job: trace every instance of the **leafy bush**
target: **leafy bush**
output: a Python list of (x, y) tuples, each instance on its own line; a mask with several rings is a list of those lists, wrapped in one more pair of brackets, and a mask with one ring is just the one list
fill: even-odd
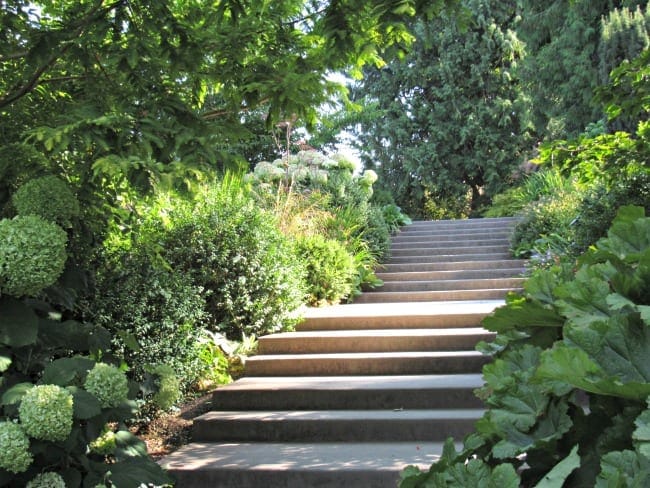
[(400, 227), (411, 224), (412, 220), (408, 216), (402, 212), (400, 207), (394, 204), (388, 204), (381, 207), (383, 219), (386, 224), (391, 234), (398, 231)]
[(101, 293), (97, 294), (87, 306), (89, 313), (88, 319), (112, 332), (112, 344), (114, 351), (127, 361), (130, 366), (129, 376), (136, 381), (144, 381), (147, 377), (147, 368), (152, 365), (167, 364), (173, 369), (180, 383), (180, 389), (184, 394), (195, 383), (203, 370), (203, 366), (200, 360), (198, 340), (207, 315), (204, 310), (205, 302), (201, 287), (194, 285), (188, 276), (155, 266), (142, 250), (136, 248), (130, 252), (122, 253), (108, 261), (98, 277), (97, 286)]
[(606, 231), (610, 226), (619, 208), (626, 205), (636, 205), (645, 207), (646, 212), (650, 213), (650, 171), (646, 168), (628, 168), (627, 172), (623, 173), (611, 186), (601, 183), (589, 191), (580, 204), (578, 217), (575, 223), (575, 242), (578, 252), (584, 252), (592, 244), (605, 235)]
[(66, 484), (64, 479), (56, 473), (52, 472), (46, 472), (38, 475), (33, 479), (27, 483), (26, 488), (66, 488)]
[(244, 185), (234, 179), (226, 180), (208, 189), (193, 205), (178, 206), (169, 212), (167, 226), (161, 226), (151, 239), (161, 244), (161, 255), (177, 273), (187, 274), (196, 285), (203, 288), (207, 311), (209, 315), (206, 325), (214, 331), (220, 331), (235, 339), (240, 338), (242, 333), (260, 335), (283, 330), (295, 323), (294, 311), (303, 303), (303, 269), (296, 255), (293, 243), (279, 231), (273, 215), (259, 208)]
[[(107, 383), (100, 378), (88, 380), (89, 371), (102, 368), (113, 370), (113, 366), (98, 366), (97, 357), (112, 358), (109, 351), (110, 335), (104, 328), (71, 321), (62, 321), (54, 318), (58, 314), (49, 314), (45, 303), (25, 302), (9, 297), (0, 297), (0, 369), (3, 381), (0, 385), (0, 486), (39, 486), (59, 479), (53, 473), (61, 477), (67, 486), (103, 486), (138, 487), (143, 483), (161, 485), (171, 481), (148, 455), (145, 444), (127, 430), (126, 422), (135, 416), (138, 408), (134, 398), (138, 385), (129, 385), (126, 393), (124, 381)], [(93, 452), (90, 446), (102, 433), (109, 422), (115, 425), (116, 448), (110, 453)], [(111, 402), (106, 402), (106, 395), (111, 395)], [(82, 355), (70, 356), (72, 351)]]
[(50, 222), (56, 223), (65, 228), (71, 227), (73, 221), (80, 216), (79, 202), (68, 184), (56, 176), (45, 176), (30, 180), (19, 188), (12, 196), (12, 202), (19, 215), (36, 215)]
[(62, 273), (67, 257), (66, 251), (67, 235), (58, 225), (48, 222), (37, 216), (19, 216), (12, 219), (0, 219), (0, 293), (18, 297), (36, 294), (54, 283)]
[(573, 192), (559, 193), (553, 196), (544, 197), (527, 206), (522, 215), (522, 219), (516, 225), (511, 240), (511, 244), (515, 255), (521, 257), (528, 257), (532, 255), (538, 259), (542, 259), (550, 252), (553, 257), (563, 253), (572, 253), (573, 231), (572, 224), (578, 215), (580, 200), (580, 195), (575, 191)]
[(565, 194), (573, 192), (576, 186), (573, 178), (564, 176), (558, 168), (550, 167), (543, 167), (540, 171), (527, 175), (519, 185), (509, 189), (493, 197), (491, 206), (482, 214), (486, 217), (491, 217), (514, 216), (523, 211), (529, 205), (537, 201), (546, 197), (553, 197), (559, 194)]
[(484, 385), (478, 395), (486, 402), (487, 412), (476, 424), (476, 431), (465, 438), (463, 450), (456, 453), (452, 439), (448, 440), (442, 458), (425, 473), (412, 466), (404, 472), (401, 487), (432, 486), (482, 486), (491, 480), (507, 486), (566, 486), (647, 486), (650, 481), (649, 449), (650, 400), (650, 317), (648, 313), (650, 301), (650, 221), (639, 207), (622, 207), (607, 235), (579, 259), (577, 272), (568, 266), (538, 271), (526, 283), (524, 296), (510, 295), (506, 305), (484, 320), (483, 325), (498, 334), (493, 344), (481, 344), (482, 351), (493, 356), (493, 361), (483, 368)]
[(356, 269), (353, 257), (347, 251), (338, 241), (325, 238), (319, 235), (301, 237), (298, 242), (299, 254), (307, 269), (308, 301), (309, 305), (319, 305), (336, 303), (349, 296), (353, 289), (352, 284), (356, 273)]

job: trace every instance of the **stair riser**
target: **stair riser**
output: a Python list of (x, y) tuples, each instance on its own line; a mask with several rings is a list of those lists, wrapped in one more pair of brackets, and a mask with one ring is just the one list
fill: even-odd
[(525, 271), (525, 268), (510, 268), (481, 270), (418, 272), (392, 273), (379, 272), (375, 275), (384, 282), (407, 281), (423, 281), (446, 280), (479, 279), (511, 278), (520, 276)]
[(406, 257), (424, 257), (444, 255), (457, 255), (474, 254), (478, 253), (485, 254), (493, 253), (497, 254), (509, 252), (509, 245), (499, 245), (497, 246), (481, 246), (459, 247), (448, 247), (432, 248), (424, 247), (420, 248), (394, 249), (391, 250), (391, 258)]
[(418, 233), (422, 234), (439, 235), (451, 235), (474, 234), (479, 234), (484, 236), (497, 233), (501, 233), (514, 230), (515, 225), (509, 225), (506, 226), (489, 224), (490, 225), (476, 226), (469, 225), (465, 226), (428, 226), (424, 225), (420, 226), (410, 226), (401, 228), (399, 233), (396, 236), (410, 235)]
[(250, 358), (246, 363), (245, 372), (247, 376), (329, 376), (352, 375), (398, 375), (421, 374), (445, 374), (476, 373), (481, 371), (482, 367), (487, 361), (486, 357), (476, 355), (472, 356), (456, 356), (444, 358), (436, 357), (376, 358), (370, 357), (341, 360), (336, 358), (321, 358), (313, 359), (292, 357), (287, 359), (265, 358), (261, 356)]
[(464, 280), (436, 281), (392, 282), (387, 282), (382, 286), (373, 291), (367, 293), (370, 294), (380, 292), (414, 292), (437, 291), (470, 290), (516, 288), (521, 287), (524, 281), (524, 278), (502, 278), (500, 279)]
[(453, 254), (426, 256), (405, 257), (399, 256), (391, 257), (387, 260), (387, 264), (422, 264), (443, 263), (467, 261), (478, 261), (483, 260), (488, 261), (512, 259), (512, 256), (507, 252), (503, 252), (499, 253), (464, 254)]
[(452, 328), (475, 327), (479, 325), (482, 320), (487, 314), (467, 314), (465, 315), (423, 316), (410, 316), (406, 315), (398, 316), (366, 317), (320, 317), (308, 318), (295, 327), (297, 331), (334, 330), (360, 330), (383, 329), (436, 328)]
[(480, 239), (445, 241), (440, 241), (434, 238), (434, 239), (419, 238), (413, 240), (392, 242), (391, 247), (392, 250), (402, 250), (418, 248), (441, 249), (452, 249), (460, 247), (470, 247), (483, 248), (487, 246), (509, 246), (511, 242), (507, 239)]
[(355, 300), (356, 303), (414, 302), (460, 300), (476, 300), (499, 299), (504, 299), (508, 292), (513, 291), (521, 291), (517, 288), (511, 289), (500, 289), (437, 291), (405, 292), (385, 292), (364, 293)]
[(385, 264), (377, 268), (377, 271), (381, 273), (415, 272), (450, 271), (483, 270), (494, 269), (498, 269), (506, 267), (524, 267), (526, 261), (520, 260), (515, 260), (511, 259), (458, 260), (454, 262), (448, 262), (444, 261), (429, 263), (417, 262), (419, 263)]
[(283, 390), (215, 390), (213, 403), (216, 408), (223, 410), (307, 410), (368, 409), (419, 409), (482, 408), (483, 404), (475, 395), (472, 388), (436, 388), (406, 389), (397, 387), (391, 390), (356, 389), (324, 390), (301, 389)]
[(407, 233), (394, 234), (390, 239), (392, 244), (406, 244), (419, 241), (426, 242), (434, 242), (441, 243), (470, 241), (475, 242), (479, 239), (484, 240), (490, 240), (509, 241), (513, 232), (509, 231), (494, 231), (489, 233), (481, 232), (456, 233), (446, 234), (432, 234), (427, 231), (415, 231)]
[(444, 441), (448, 437), (461, 439), (472, 431), (476, 419), (449, 419), (391, 420), (333, 420), (329, 421), (319, 420), (294, 421), (288, 420), (274, 421), (222, 420), (216, 418), (208, 421), (194, 420), (192, 437), (195, 442), (223, 442), (227, 441), (250, 442), (370, 442)]
[(431, 351), (435, 350), (448, 351), (473, 350), (479, 341), (491, 341), (495, 335), (487, 331), (484, 333), (459, 336), (419, 337), (383, 337), (356, 339), (352, 338), (321, 338), (272, 340), (260, 339), (259, 348), (259, 354), (302, 354), (349, 353), (372, 352), (417, 351)]
[(321, 471), (302, 471), (298, 463), (294, 470), (268, 469), (261, 468), (253, 470), (238, 470), (234, 468), (210, 469), (211, 468), (189, 470), (173, 468), (167, 470), (176, 480), (175, 488), (254, 488), (258, 487), (271, 488), (306, 488), (310, 487), (327, 488), (358, 487), (361, 479), (363, 488), (384, 488), (397, 486), (400, 479), (400, 474), (403, 468), (385, 469), (380, 470), (375, 467), (361, 469), (332, 471), (325, 469)]

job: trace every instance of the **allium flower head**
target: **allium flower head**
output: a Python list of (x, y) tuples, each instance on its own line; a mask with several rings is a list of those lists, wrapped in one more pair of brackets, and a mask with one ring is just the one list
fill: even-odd
[(102, 407), (108, 408), (117, 406), (127, 399), (128, 391), (128, 381), (124, 372), (120, 371), (117, 367), (103, 363), (97, 363), (88, 374), (84, 386), (86, 390), (98, 398)]
[(73, 421), (73, 398), (71, 393), (62, 387), (55, 385), (39, 385), (29, 389), (22, 399), (19, 408), (19, 416), (26, 433), (30, 436), (39, 439), (51, 441), (61, 441), (66, 439), (71, 432)]
[(66, 488), (66, 484), (62, 477), (58, 474), (54, 472), (46, 472), (38, 475), (26, 484), (26, 488)]
[(9, 421), (0, 422), (0, 467), (13, 473), (25, 472), (32, 463), (33, 459), (29, 449), (29, 440), (27, 436), (20, 425)]

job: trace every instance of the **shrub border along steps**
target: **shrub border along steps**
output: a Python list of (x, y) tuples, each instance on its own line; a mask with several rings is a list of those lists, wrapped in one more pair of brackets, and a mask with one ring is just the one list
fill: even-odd
[[(493, 336), (479, 326), (482, 319), (502, 303), (505, 292), (520, 288), (524, 261), (513, 260), (504, 252), (514, 219), (485, 219), (464, 221), (415, 222), (393, 237), (394, 249), (399, 249), (400, 257), (392, 257), (378, 274), (385, 283), (384, 290), (402, 287), (403, 291), (366, 291), (354, 304), (307, 310), (296, 332), (276, 334), (260, 338), (260, 353), (246, 362), (246, 377), (216, 391), (213, 398), (214, 410), (194, 420), (193, 442), (161, 461), (178, 480), (178, 487), (338, 487), (342, 486), (395, 487), (401, 470), (410, 463), (427, 468), (440, 454), (443, 440), (450, 435), (460, 440), (482, 414), (482, 405), (472, 392), (482, 385), (480, 370), (486, 359), (473, 349), (479, 340), (488, 340)], [(474, 253), (467, 249), (468, 240), (476, 243)]]

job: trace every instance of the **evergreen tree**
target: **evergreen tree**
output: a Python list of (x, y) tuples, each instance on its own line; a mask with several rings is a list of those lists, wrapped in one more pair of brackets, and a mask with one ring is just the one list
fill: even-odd
[[(493, 194), (502, 188), (519, 162), (526, 143), (526, 112), (520, 96), (514, 71), (522, 53), (522, 46), (512, 30), (515, 2), (468, 0), (463, 3), (471, 14), (468, 26), (462, 29), (451, 18), (441, 18), (426, 22), (418, 22), (415, 28), (417, 41), (412, 50), (404, 59), (391, 62), (386, 68), (369, 70), (363, 82), (356, 88), (355, 97), (365, 107), (355, 128), (366, 165), (381, 174), (380, 180), (394, 195), (398, 204), (412, 215), (435, 217), (466, 213), (465, 201), (472, 212)], [(450, 215), (435, 213), (433, 207), (456, 208)]]

